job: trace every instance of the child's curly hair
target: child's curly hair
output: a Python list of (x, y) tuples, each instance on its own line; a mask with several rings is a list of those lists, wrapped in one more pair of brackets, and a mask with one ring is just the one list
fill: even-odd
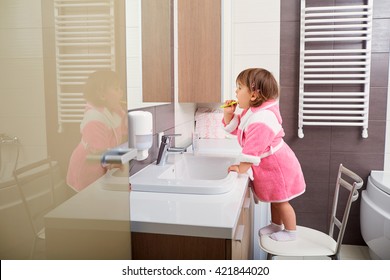
[(268, 70), (260, 68), (248, 68), (250, 69), (243, 70), (237, 77), (236, 81), (249, 88), (250, 92), (254, 92), (257, 93), (256, 99), (250, 102), (250, 107), (258, 107), (268, 100), (271, 99), (278, 99), (279, 95), (279, 91), (278, 84), (275, 79), (273, 75)]

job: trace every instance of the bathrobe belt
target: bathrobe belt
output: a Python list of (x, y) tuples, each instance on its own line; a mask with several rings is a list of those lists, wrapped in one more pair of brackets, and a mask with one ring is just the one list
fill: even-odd
[[(284, 143), (283, 139), (281, 139), (280, 143), (279, 143), (275, 146), (270, 146), (270, 150), (264, 153), (259, 156), (261, 163), (261, 159), (265, 158), (273, 154), (277, 151), (282, 147)], [(247, 172), (246, 172), (249, 178), (252, 180), (254, 179), (253, 175), (253, 171), (252, 168), (249, 168)]]
[(283, 139), (281, 139), (281, 141), (277, 145), (273, 147), (274, 146), (270, 146), (270, 149), (266, 152), (260, 155), (260, 159), (262, 159), (269, 156), (273, 154), (277, 151), (282, 147), (284, 143)]

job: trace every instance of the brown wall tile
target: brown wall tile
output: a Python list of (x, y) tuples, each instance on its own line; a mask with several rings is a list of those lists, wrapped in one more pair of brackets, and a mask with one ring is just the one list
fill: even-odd
[(336, 126), (332, 127), (331, 148), (331, 152), (371, 153), (380, 154), (384, 155), (385, 137), (385, 122), (373, 121), (369, 121), (368, 132), (369, 137), (365, 139), (361, 137), (362, 127), (348, 127)]
[(300, 0), (281, 0), (281, 10), (282, 14), (281, 21), (299, 21), (300, 19)]
[(369, 120), (372, 120), (385, 121), (387, 112), (386, 113), (387, 105), (387, 88), (381, 87), (380, 88), (376, 87), (371, 87), (370, 89), (370, 93), (369, 108), (370, 106), (369, 115)]
[(175, 126), (174, 113), (174, 104), (169, 104), (167, 105), (163, 105), (155, 107), (156, 121), (156, 131), (158, 132), (165, 131), (171, 129)]
[(300, 22), (298, 21), (283, 21), (281, 23), (280, 30), (281, 36), (280, 41), (281, 39), (280, 46), (280, 52), (284, 54), (299, 54), (300, 48), (300, 39), (297, 35), (300, 31)]
[[(386, 52), (383, 52), (379, 53), (372, 53), (371, 75), (371, 87), (383, 87), (387, 88), (388, 84), (388, 70), (389, 56), (389, 52), (385, 53)], [(390, 30), (390, 25), (389, 28)]]

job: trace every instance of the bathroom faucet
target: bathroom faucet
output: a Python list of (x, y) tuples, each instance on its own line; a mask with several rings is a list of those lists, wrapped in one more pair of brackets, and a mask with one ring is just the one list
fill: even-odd
[(186, 148), (171, 147), (172, 138), (178, 136), (182, 135), (180, 134), (169, 134), (171, 135), (166, 135), (162, 136), (162, 138), (161, 142), (157, 159), (156, 165), (161, 166), (165, 165), (167, 157), (170, 153), (182, 153), (186, 151)]

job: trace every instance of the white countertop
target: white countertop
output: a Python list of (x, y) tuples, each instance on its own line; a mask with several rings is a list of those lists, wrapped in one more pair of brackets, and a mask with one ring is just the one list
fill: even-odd
[[(133, 232), (155, 233), (232, 239), (244, 199), (248, 181), (247, 175), (239, 175), (237, 179), (237, 186), (230, 192), (218, 195), (199, 195), (163, 193), (114, 191), (104, 189), (105, 180), (101, 178), (50, 212), (45, 218), (46, 227), (78, 229), (100, 229), (118, 231), (129, 231), (130, 227)], [(237, 146), (232, 142), (236, 139), (222, 139), (218, 141), (210, 138), (210, 145), (216, 145), (221, 150), (225, 150), (220, 155), (234, 155), (238, 153)], [(204, 154), (203, 146), (208, 148), (206, 140), (201, 139), (199, 152)], [(214, 155), (218, 149), (212, 149)]]
[(246, 175), (240, 175), (237, 180), (237, 186), (231, 191), (227, 193), (218, 195), (200, 195), (136, 192), (131, 192), (131, 225), (132, 231), (139, 232), (150, 232), (157, 233), (205, 237), (226, 238), (231, 239), (233, 235), (244, 199), (248, 179)]

